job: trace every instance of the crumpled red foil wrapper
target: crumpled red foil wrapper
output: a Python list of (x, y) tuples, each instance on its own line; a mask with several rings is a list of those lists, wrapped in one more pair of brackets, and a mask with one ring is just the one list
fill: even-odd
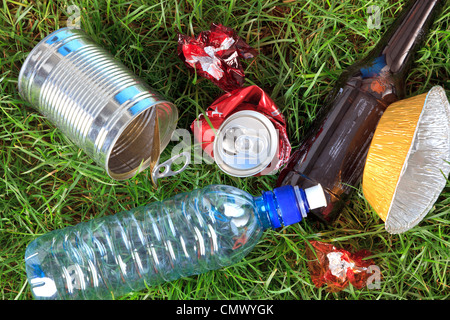
[(210, 80), (223, 90), (229, 92), (243, 86), (245, 76), (240, 59), (247, 59), (255, 57), (258, 54), (256, 50), (251, 47), (232, 29), (219, 24), (212, 23), (210, 30), (202, 32), (195, 38), (180, 34), (178, 36), (178, 54), (180, 58), (191, 71), (196, 72), (201, 76)]
[(374, 264), (372, 259), (362, 260), (373, 254), (369, 251), (364, 249), (353, 253), (347, 251), (336, 247), (330, 244), (317, 241), (309, 241), (313, 249), (308, 244), (306, 254), (308, 261), (308, 266), (313, 283), (318, 288), (326, 284), (328, 285), (328, 290), (332, 292), (337, 292), (345, 289), (350, 282), (355, 288), (360, 289), (366, 286), (367, 281), (371, 274), (367, 269)]
[(216, 131), (227, 117), (236, 112), (246, 110), (250, 110), (259, 112), (265, 115), (273, 124), (279, 135), (278, 161), (271, 169), (270, 173), (274, 172), (288, 161), (291, 151), (291, 145), (287, 133), (285, 119), (281, 112), (273, 101), (264, 90), (255, 85), (237, 89), (218, 98), (212, 105), (208, 107), (205, 113), (213, 127), (212, 129), (204, 114), (200, 114), (198, 118), (191, 123), (191, 129), (194, 133), (195, 139), (200, 143), (203, 150), (214, 159), (213, 150), (213, 144)]

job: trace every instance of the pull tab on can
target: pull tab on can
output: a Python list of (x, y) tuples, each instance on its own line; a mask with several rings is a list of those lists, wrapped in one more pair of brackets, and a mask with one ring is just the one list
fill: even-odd
[[(191, 161), (191, 156), (189, 152), (183, 152), (171, 158), (163, 163), (156, 166), (154, 168), (152, 172), (152, 182), (156, 185), (159, 178), (167, 177), (179, 174), (180, 173), (185, 170), (190, 163)], [(177, 170), (172, 170), (172, 166), (175, 162), (178, 159), (182, 157), (186, 158), (185, 159), (185, 163), (184, 161), (183, 167)], [(164, 170), (161, 172), (162, 167)]]

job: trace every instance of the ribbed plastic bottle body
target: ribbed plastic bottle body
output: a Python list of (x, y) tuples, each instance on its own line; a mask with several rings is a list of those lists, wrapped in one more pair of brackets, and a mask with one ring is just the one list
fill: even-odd
[(293, 152), (288, 163), (281, 172), (277, 182), (277, 187), (287, 185), (296, 185), (303, 189), (320, 183), (327, 192), (327, 206), (311, 212), (324, 222), (332, 223), (339, 214), (348, 196), (361, 179), (369, 146), (379, 120), (387, 107), (393, 102), (403, 98), (405, 76), (411, 64), (414, 53), (419, 47), (443, 2), (434, 0), (417, 0), (411, 2), (404, 10), (399, 18), (394, 22), (374, 49), (364, 58), (346, 69), (337, 82), (324, 107), (320, 110), (313, 128), (297, 150)]
[(68, 228), (53, 231), (37, 238), (28, 246), (25, 257), (26, 269), (33, 294), (36, 299), (109, 299), (116, 298), (132, 291), (142, 290), (146, 287), (230, 265), (239, 261), (251, 250), (261, 237), (265, 228), (255, 212), (256, 208), (253, 197), (248, 193), (229, 186), (216, 185), (178, 195), (161, 202), (153, 202), (148, 205), (114, 215), (93, 219)]

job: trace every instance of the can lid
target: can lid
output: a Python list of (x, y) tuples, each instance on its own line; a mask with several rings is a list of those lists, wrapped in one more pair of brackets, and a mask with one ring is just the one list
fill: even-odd
[(277, 153), (279, 140), (277, 132), (271, 121), (265, 116), (258, 112), (250, 110), (245, 110), (234, 113), (223, 122), (218, 131), (214, 140), (214, 160), (220, 169), (231, 176), (242, 177), (252, 176), (264, 170), (272, 161)]

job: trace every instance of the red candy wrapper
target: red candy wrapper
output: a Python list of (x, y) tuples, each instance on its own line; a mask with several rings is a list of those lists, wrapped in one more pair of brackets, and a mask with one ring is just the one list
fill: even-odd
[(178, 54), (180, 58), (191, 71), (195, 71), (201, 76), (210, 80), (223, 90), (229, 92), (242, 86), (244, 82), (245, 77), (241, 63), (240, 58), (246, 59), (255, 57), (258, 53), (237, 35), (233, 29), (224, 26), (220, 24), (212, 24), (210, 30), (202, 32), (195, 38), (180, 34), (178, 36)]
[(328, 289), (332, 292), (337, 292), (342, 290), (347, 287), (350, 282), (355, 288), (360, 289), (366, 286), (368, 279), (372, 274), (370, 267), (374, 265), (372, 259), (362, 260), (373, 254), (366, 250), (361, 250), (353, 254), (343, 249), (339, 249), (330, 244), (317, 241), (309, 241), (313, 249), (308, 245), (306, 254), (308, 259), (308, 266), (313, 283), (318, 288), (325, 284), (328, 284)]
[(212, 129), (205, 116), (202, 114), (192, 123), (191, 128), (197, 141), (201, 143), (202, 149), (214, 159), (213, 146), (216, 131), (229, 116), (237, 112), (245, 110), (249, 110), (258, 112), (266, 116), (273, 124), (278, 133), (279, 140), (278, 145), (278, 153), (276, 159), (270, 166), (270, 171), (265, 170), (263, 174), (268, 174), (274, 172), (279, 169), (282, 165), (288, 161), (291, 151), (291, 146), (287, 135), (285, 118), (273, 101), (266, 92), (257, 86), (250, 86), (234, 90), (233, 92), (227, 93), (218, 98), (212, 105), (207, 108), (206, 114), (214, 129)]

